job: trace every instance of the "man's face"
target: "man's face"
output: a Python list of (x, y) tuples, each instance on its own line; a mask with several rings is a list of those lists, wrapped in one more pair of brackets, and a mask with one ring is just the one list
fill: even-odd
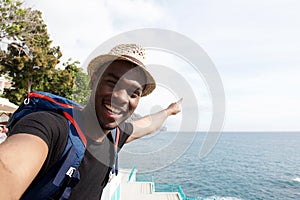
[(133, 113), (137, 106), (142, 94), (143, 90), (143, 86), (145, 82), (145, 77), (143, 72), (139, 69), (134, 67), (132, 63), (125, 61), (113, 61), (110, 65), (104, 72), (97, 86), (97, 90), (95, 96), (95, 108), (97, 117), (101, 127), (105, 130), (110, 130), (116, 127), (120, 123), (124, 121)]

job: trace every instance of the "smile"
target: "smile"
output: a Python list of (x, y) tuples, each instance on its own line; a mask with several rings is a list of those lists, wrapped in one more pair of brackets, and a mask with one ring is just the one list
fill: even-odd
[(120, 113), (121, 115), (122, 110), (121, 110), (117, 108), (112, 106), (113, 105), (108, 104), (104, 104), (105, 108), (111, 112), (111, 113), (119, 115)]

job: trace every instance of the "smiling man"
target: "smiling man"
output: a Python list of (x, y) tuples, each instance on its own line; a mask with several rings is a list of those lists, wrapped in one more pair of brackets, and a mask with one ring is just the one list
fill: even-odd
[[(145, 51), (142, 47), (134, 44), (122, 44), (115, 47), (107, 54), (98, 56), (91, 61), (88, 67), (88, 72), (91, 79), (90, 84), (92, 91), (88, 104), (81, 110), (74, 110), (73, 117), (82, 131), (87, 142), (85, 152), (78, 168), (80, 179), (75, 183), (72, 176), (70, 181), (57, 185), (57, 190), (53, 192), (43, 185), (45, 179), (50, 179), (54, 184), (57, 179), (70, 174), (60, 174), (57, 169), (61, 169), (63, 164), (69, 157), (62, 156), (69, 143), (70, 138), (69, 131), (69, 121), (60, 112), (44, 111), (34, 112), (23, 117), (11, 128), (8, 139), (0, 145), (0, 199), (56, 199), (101, 199), (102, 192), (109, 179), (111, 173), (117, 173), (117, 152), (127, 143), (144, 136), (158, 129), (167, 118), (180, 112), (180, 102), (172, 103), (164, 110), (141, 118), (130, 123), (126, 122), (136, 108), (141, 98), (151, 93), (155, 88), (155, 81), (144, 65)], [(72, 182), (72, 190), (67, 189)]]

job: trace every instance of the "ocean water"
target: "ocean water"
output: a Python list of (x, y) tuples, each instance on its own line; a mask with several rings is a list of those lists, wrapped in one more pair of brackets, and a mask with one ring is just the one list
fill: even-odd
[(180, 184), (187, 197), (203, 199), (227, 199), (271, 200), (278, 199), (287, 200), (291, 199), (296, 200), (300, 199), (300, 133), (282, 133), (278, 132), (274, 133), (256, 132), (250, 133), (222, 133), (212, 151), (204, 158), (200, 159), (199, 154), (202, 143), (206, 137), (206, 133), (182, 133), (162, 132), (133, 142), (125, 146), (120, 154), (120, 166), (124, 168), (130, 168), (134, 166), (138, 169), (138, 180), (149, 180), (154, 179), (155, 183)]

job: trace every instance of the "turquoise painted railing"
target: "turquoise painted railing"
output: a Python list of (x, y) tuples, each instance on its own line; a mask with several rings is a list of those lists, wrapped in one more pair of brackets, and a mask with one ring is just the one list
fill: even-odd
[[(182, 199), (183, 200), (200, 200), (202, 199), (192, 198), (186, 197), (186, 196), (183, 191), (180, 185), (178, 184), (171, 184), (155, 183), (154, 178), (154, 176), (148, 177), (143, 176), (143, 178), (138, 178), (138, 181), (141, 182), (152, 182), (153, 191), (158, 192), (178, 192)], [(133, 174), (135, 168), (131, 170)]]
[(178, 187), (178, 191), (180, 195), (182, 198), (183, 199), (185, 200), (186, 198), (186, 197), (180, 185)]
[(119, 200), (121, 198), (120, 195), (120, 186), (118, 186), (118, 187), (114, 193), (111, 198), (111, 200)]
[(157, 192), (178, 192), (183, 200), (200, 200), (196, 198), (190, 198), (186, 197), (180, 185), (176, 184), (162, 184), (154, 183), (154, 191)]
[(137, 177), (137, 181), (140, 182), (154, 182), (154, 176), (152, 175), (146, 175), (148, 176), (143, 175), (142, 177), (138, 176)]
[(131, 181), (131, 179), (135, 171), (135, 167), (133, 167), (128, 178), (128, 181)]

